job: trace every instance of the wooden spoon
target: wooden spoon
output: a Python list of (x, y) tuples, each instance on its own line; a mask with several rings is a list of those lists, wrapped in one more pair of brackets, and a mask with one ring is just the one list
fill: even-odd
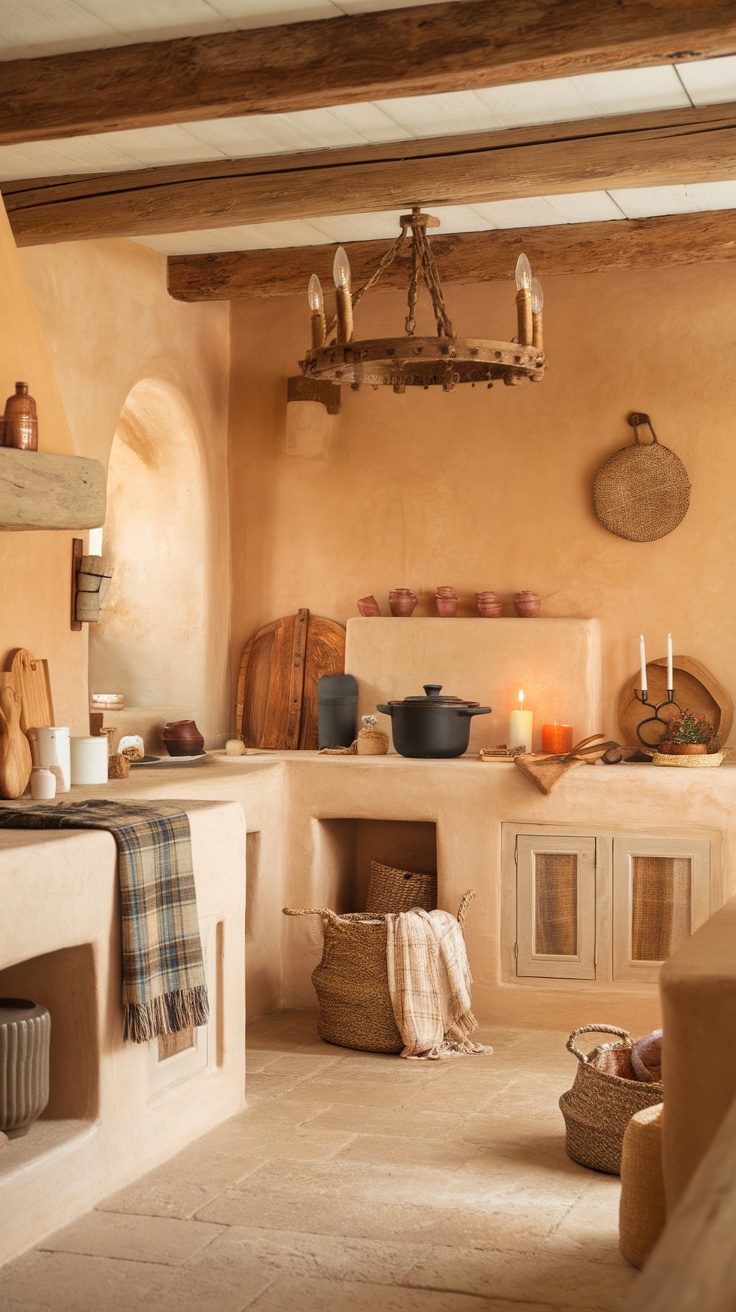
[(20, 726), (21, 701), (14, 689), (8, 686), (0, 688), (0, 796), (6, 799), (16, 799), (24, 793), (30, 779), (32, 764), (30, 745)]

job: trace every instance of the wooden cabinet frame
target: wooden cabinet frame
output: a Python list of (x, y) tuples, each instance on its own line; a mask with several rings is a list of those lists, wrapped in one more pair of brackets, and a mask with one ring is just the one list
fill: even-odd
[[(687, 856), (692, 860), (691, 927), (694, 931), (722, 902), (723, 833), (714, 830), (658, 828), (654, 826), (597, 826), (590, 824), (544, 825), (509, 821), (502, 824), (501, 975), (503, 982), (524, 989), (539, 989), (541, 983), (549, 991), (588, 989), (601, 985), (628, 990), (640, 984), (645, 994), (655, 989), (660, 963), (632, 961), (627, 947), (631, 940), (630, 882), (629, 861), (631, 856)], [(562, 960), (560, 971), (522, 974), (537, 963), (531, 949), (531, 932), (520, 928), (517, 912), (519, 893), (519, 840), (527, 838), (539, 844), (537, 850), (576, 851), (579, 840), (595, 841), (595, 863), (594, 974), (574, 974), (578, 961)], [(529, 913), (533, 886), (524, 889), (522, 876), (521, 906)], [(561, 848), (542, 846), (552, 839), (563, 839)], [(579, 943), (576, 958), (585, 959), (585, 943)], [(614, 852), (620, 864), (614, 879)], [(549, 959), (539, 965), (554, 965)]]

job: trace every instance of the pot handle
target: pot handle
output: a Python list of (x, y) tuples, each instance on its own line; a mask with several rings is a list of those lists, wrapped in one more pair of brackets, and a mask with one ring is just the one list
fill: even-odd
[(392, 707), (385, 705), (377, 705), (376, 709), (378, 712), (386, 714), (392, 717), (393, 713)]
[(461, 707), (457, 709), (458, 715), (469, 718), (476, 715), (492, 713), (492, 708), (488, 707)]

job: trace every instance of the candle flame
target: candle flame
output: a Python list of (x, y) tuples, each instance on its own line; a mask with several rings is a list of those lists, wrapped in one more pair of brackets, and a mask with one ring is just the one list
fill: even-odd
[(523, 690), (519, 691), (518, 701), (519, 699), (520, 708), (522, 707), (524, 700), (524, 694)]

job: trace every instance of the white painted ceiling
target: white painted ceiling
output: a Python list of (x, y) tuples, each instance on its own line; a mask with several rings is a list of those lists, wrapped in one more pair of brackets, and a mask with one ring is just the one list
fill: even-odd
[[(633, 69), (441, 95), (401, 98), (292, 113), (215, 120), (0, 147), (0, 179), (8, 180), (88, 172), (108, 172), (241, 157), (356, 146), (672, 108), (736, 101), (736, 56), (646, 69)], [(220, 0), (25, 0), (1, 0), (0, 59), (15, 59), (296, 21), (406, 7), (424, 0)], [(736, 178), (713, 183), (536, 197), (480, 205), (434, 207), (445, 231), (456, 232), (629, 218), (736, 207)], [(170, 254), (318, 244), (390, 237), (397, 232), (398, 211), (249, 225), (138, 238), (145, 245)]]

